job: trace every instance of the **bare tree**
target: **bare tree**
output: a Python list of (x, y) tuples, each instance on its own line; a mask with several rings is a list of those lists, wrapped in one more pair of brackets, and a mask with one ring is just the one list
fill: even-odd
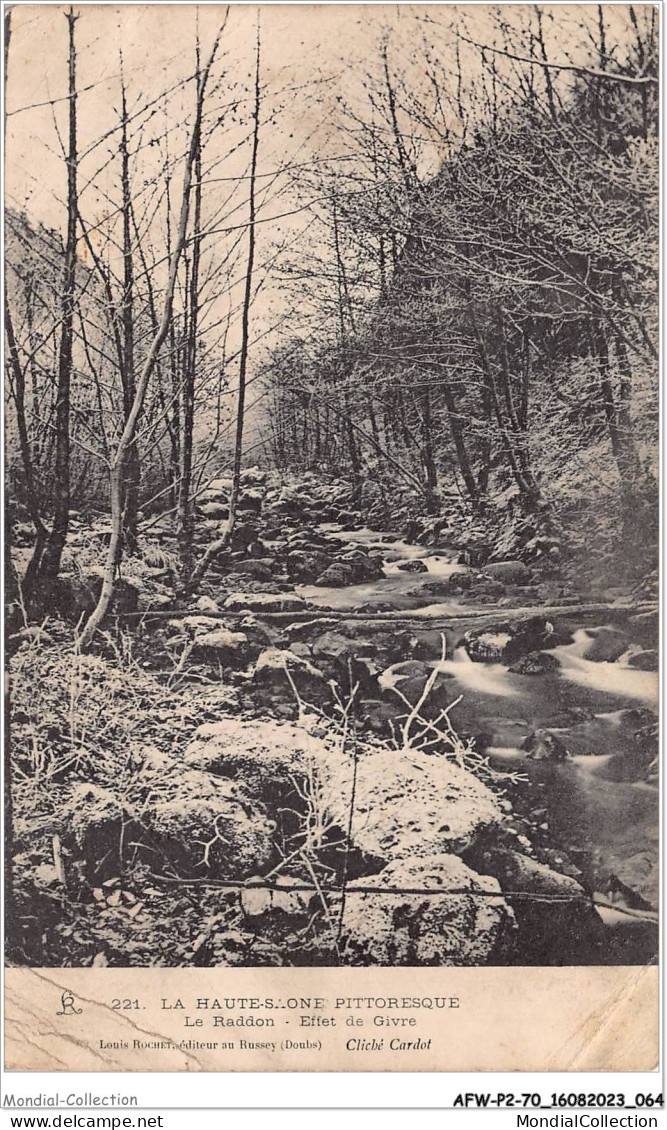
[(73, 330), (75, 306), (78, 197), (77, 108), (75, 25), (78, 18), (72, 6), (67, 14), (69, 45), (68, 78), (69, 115), (68, 119), (67, 194), (67, 230), (62, 290), (62, 323), (59, 352), (55, 415), (56, 443), (54, 474), (54, 509), (52, 526), (45, 543), (38, 538), (29, 571), (30, 586), (25, 595), (29, 603), (39, 592), (44, 593), (57, 578), (69, 524), (70, 490), (70, 412)]
[[(134, 275), (132, 225), (132, 211), (133, 207), (130, 178), (130, 157), (129, 153), (127, 96), (121, 58), (121, 146), (122, 226), (123, 279), (122, 302), (122, 357), (121, 374), (125, 420), (129, 418), (136, 394), (135, 379), (135, 332)], [(136, 438), (132, 437), (127, 448), (124, 491), (123, 536), (126, 550), (133, 553), (137, 544), (137, 521), (140, 475), (140, 464)]]
[(241, 480), (247, 370), (250, 339), (250, 316), (253, 293), (253, 277), (256, 235), (256, 188), (261, 92), (260, 73), (261, 51), (260, 29), (258, 23), (256, 46), (252, 142), (248, 197), (248, 244), (241, 326), (241, 341), (239, 357), (238, 386), (232, 479), (228, 517), (223, 534), (209, 545), (192, 572), (187, 588), (194, 588), (199, 583), (212, 561), (230, 545), (235, 527)]
[(123, 479), (127, 456), (136, 435), (136, 430), (159, 351), (169, 332), (177, 274), (181, 257), (186, 241), (193, 171), (198, 145), (197, 114), (200, 115), (209, 76), (224, 28), (224, 23), (216, 38), (196, 89), (196, 115), (185, 160), (180, 212), (175, 244), (170, 258), (168, 279), (163, 301), (161, 321), (151, 343), (138, 378), (133, 402), (111, 464), (110, 475), (110, 496), (112, 529), (105, 567), (102, 587), (98, 603), (83, 628), (79, 638), (79, 647), (86, 648), (106, 615), (111, 603), (122, 551)]
[[(192, 476), (194, 416), (200, 293), (199, 286), (202, 232), (202, 100), (198, 98), (194, 130), (195, 145), (194, 168), (194, 198), (192, 252), (186, 297), (188, 310), (187, 334), (184, 351), (184, 360), (180, 394), (180, 438), (178, 444), (179, 465), (177, 488), (177, 523), (176, 527), (182, 581), (187, 582), (193, 567), (193, 548), (194, 526), (191, 494)], [(197, 41), (196, 52), (196, 80), (198, 90), (202, 80), (200, 69), (200, 49)]]

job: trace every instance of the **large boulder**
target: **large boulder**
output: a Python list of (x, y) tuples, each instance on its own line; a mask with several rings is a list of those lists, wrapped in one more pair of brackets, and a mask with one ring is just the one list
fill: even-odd
[(457, 559), (458, 563), (466, 565), (476, 569), (482, 568), (490, 555), (491, 549), (489, 544), (472, 539), (462, 550)]
[[(511, 912), (502, 898), (497, 880), (476, 874), (454, 855), (441, 854), (419, 859), (401, 859), (391, 863), (378, 874), (351, 882), (347, 886), (342, 931), (346, 957), (352, 964), (394, 966), (478, 966), (488, 962), (512, 922)], [(377, 889), (378, 893), (368, 893), (368, 888)]]
[(319, 587), (345, 587), (354, 583), (355, 579), (354, 570), (351, 563), (334, 562), (329, 566), (319, 575), (315, 581), (315, 585)]
[(229, 718), (202, 726), (197, 730), (184, 758), (186, 766), (244, 783), (251, 795), (271, 806), (272, 813), (288, 794), (315, 788), (321, 820), (333, 827), (347, 830), (350, 823), (350, 807), (354, 790), (354, 811), (351, 829), (351, 847), (381, 865), (400, 858), (414, 858), (461, 850), (473, 844), (480, 833), (502, 823), (503, 813), (494, 794), (478, 779), (443, 756), (431, 756), (415, 751), (381, 750), (360, 754), (355, 771), (353, 760), (326, 732), (312, 733), (303, 726)]
[(305, 547), (291, 550), (286, 557), (285, 562), (287, 573), (291, 580), (301, 583), (308, 584), (314, 583), (319, 576), (331, 565), (332, 560), (330, 555), (318, 548)]
[(284, 486), (277, 495), (270, 491), (267, 495), (266, 502), (271, 511), (281, 515), (288, 515), (297, 517), (304, 513), (304, 502), (302, 497), (294, 490)]
[(271, 559), (241, 558), (234, 561), (233, 569), (235, 573), (243, 576), (247, 576), (257, 581), (264, 582), (272, 582), (274, 578)]
[(213, 875), (219, 878), (243, 878), (271, 865), (275, 852), (273, 837), (275, 825), (247, 791), (233, 781), (222, 781), (203, 771), (189, 770), (174, 772), (161, 787), (152, 801), (147, 818), (151, 832), (162, 841), (163, 850), (177, 868), (203, 875)]
[(220, 613), (220, 608), (216, 601), (211, 597), (207, 595), (202, 595), (197, 599), (196, 604), (197, 610), (205, 614), (210, 612), (215, 613)]
[(250, 791), (263, 792), (269, 784), (278, 779), (287, 780), (293, 775), (311, 772), (329, 756), (329, 747), (323, 738), (312, 733), (303, 726), (269, 720), (250, 720), (228, 717), (218, 722), (206, 723), (197, 728), (184, 756), (185, 764), (222, 776), (241, 779), (247, 783)]
[(370, 555), (356, 546), (342, 553), (324, 569), (316, 579), (315, 584), (322, 587), (342, 587), (352, 584), (357, 584), (381, 578), (384, 574), (380, 557)]
[(258, 656), (253, 675), (253, 683), (282, 698), (296, 703), (292, 683), (302, 700), (312, 704), (323, 704), (331, 699), (331, 689), (321, 673), (307, 658), (290, 649), (271, 647), (263, 650)]
[(492, 603), (505, 597), (506, 587), (501, 581), (478, 573), (470, 584), (466, 584), (464, 588), (461, 584), (460, 577), (466, 575), (454, 574), (451, 579), (452, 583), (451, 593), (464, 590), (471, 601), (482, 603)]
[(501, 663), (505, 657), (505, 650), (512, 637), (508, 631), (488, 629), (473, 629), (464, 635), (464, 646), (469, 656), (474, 662), (491, 663)]
[(210, 653), (225, 663), (243, 663), (248, 659), (252, 650), (249, 639), (244, 632), (236, 632), (220, 625), (213, 630), (196, 635), (194, 640), (193, 653), (203, 653), (210, 657)]
[[(401, 706), (400, 715), (407, 715), (407, 703), (411, 708), (421, 701), (418, 713), (421, 719), (429, 720), (437, 718), (452, 702), (456, 695), (452, 690), (451, 680), (453, 676), (450, 671), (439, 671), (433, 679), (433, 668), (429, 664), (416, 660), (409, 660), (393, 664), (384, 670), (378, 679), (383, 698), (389, 706)], [(426, 694), (426, 682), (431, 680), (429, 688)]]
[(413, 750), (381, 750), (359, 756), (355, 770), (352, 757), (342, 757), (339, 751), (324, 760), (319, 769), (322, 802), (336, 826), (347, 828), (350, 823), (350, 808), (354, 791), (354, 811), (351, 824), (352, 845), (364, 855), (386, 863), (399, 858), (414, 858), (459, 851), (470, 845), (482, 831), (500, 823), (503, 815), (495, 796), (482, 782), (444, 756), (429, 755)]
[(191, 640), (191, 653), (195, 656), (199, 655), (206, 659), (214, 659), (233, 666), (245, 665), (256, 654), (259, 648), (255, 641), (251, 640), (246, 632), (231, 629), (218, 617), (208, 616), (204, 614), (192, 614), (185, 616), (168, 621), (167, 627), (171, 634), (169, 643), (172, 647), (178, 644), (179, 639)]
[(265, 485), (267, 476), (266, 472), (256, 465), (248, 468), (244, 468), (241, 472), (240, 479), (243, 486), (254, 487), (259, 487)]
[(521, 954), (523, 963), (533, 965), (576, 964), (600, 949), (604, 942), (604, 927), (592, 904), (590, 897), (575, 878), (557, 871), (525, 854), (507, 848), (492, 848), (466, 853), (466, 862), (480, 872), (497, 880), (508, 903), (513, 907), (517, 925), (516, 947)]
[(412, 706), (418, 700), (425, 683), (432, 674), (432, 669), (427, 664), (416, 659), (397, 662), (386, 668), (382, 673), (378, 681), (380, 688), (385, 692), (400, 691), (403, 696), (409, 700)]
[(258, 530), (256, 525), (253, 520), (253, 515), (247, 512), (244, 516), (248, 520), (240, 520), (236, 522), (232, 535), (231, 542), (231, 550), (237, 550), (241, 549), (246, 550), (256, 544), (258, 540)]
[(317, 777), (320, 765), (326, 761), (331, 751), (325, 738), (311, 733), (303, 726), (269, 720), (250, 720), (228, 717), (219, 722), (204, 724), (197, 729), (185, 752), (184, 759), (186, 766), (238, 782), (257, 801), (264, 804), (274, 816), (282, 833), (289, 836), (302, 830), (304, 796), (312, 795), (315, 803)]
[(542, 616), (536, 616), (509, 620), (508, 627), (511, 637), (505, 649), (504, 655), (505, 661), (515, 662), (524, 655), (537, 650), (549, 649), (572, 642), (573, 637), (568, 627), (557, 621), (552, 620)]
[(543, 616), (534, 616), (515, 619), (509, 619), (493, 625), (471, 629), (465, 633), (463, 640), (464, 645), (473, 662), (500, 662), (512, 664), (531, 652), (554, 648), (557, 645), (571, 641), (571, 634), (558, 624)]
[(318, 531), (315, 527), (305, 527), (301, 525), (297, 530), (288, 534), (286, 539), (289, 550), (319, 550), (332, 551), (342, 548), (344, 544), (340, 539), (326, 536)]
[(577, 900), (586, 898), (585, 892), (580, 883), (573, 877), (559, 872), (529, 856), (507, 848), (484, 849), (481, 853), (470, 853), (468, 857), (474, 859), (475, 865), (486, 874), (492, 875), (497, 878), (504, 893), (530, 894), (548, 896), (558, 896)]
[[(622, 902), (628, 907), (637, 909), (648, 908), (657, 909), (659, 893), (659, 865), (656, 853), (644, 850), (616, 863), (614, 876), (609, 881), (608, 888), (611, 900), (616, 903)], [(612, 881), (615, 876), (616, 884)]]
[(484, 573), (493, 579), (498, 580), (505, 584), (525, 585), (530, 583), (532, 579), (532, 574), (529, 568), (522, 562), (518, 560), (508, 560), (484, 564)]
[(360, 656), (373, 656), (376, 650), (371, 639), (361, 636), (357, 639), (351, 638), (338, 631), (326, 631), (313, 642), (313, 654), (322, 664), (327, 662), (332, 666), (346, 663), (348, 659)]
[(219, 595), (219, 599), (239, 592), (245, 595), (252, 595), (263, 594), (275, 596), (281, 596), (291, 590), (291, 586), (275, 578), (271, 581), (265, 580), (257, 580), (248, 574), (234, 571), (226, 574), (221, 577), (223, 591)]
[(570, 756), (565, 744), (557, 735), (546, 729), (538, 728), (530, 733), (525, 739), (522, 746), (529, 759), (560, 762), (565, 760)]
[(523, 656), (509, 667), (510, 672), (518, 674), (536, 676), (557, 672), (560, 668), (560, 664), (557, 657), (546, 652), (534, 651)]
[(445, 659), (447, 655), (447, 635), (443, 631), (432, 629), (421, 629), (414, 632), (410, 639), (409, 646), (411, 658), (436, 661), (443, 658), (443, 637), (444, 635)]
[(219, 497), (228, 497), (233, 488), (233, 481), (231, 477), (220, 477), (211, 481), (206, 489), (205, 494), (209, 494)]
[(358, 549), (353, 549), (342, 555), (339, 560), (344, 564), (348, 563), (352, 566), (355, 583), (362, 583), (366, 581), (377, 580), (384, 576), (382, 560)]
[(229, 595), (224, 602), (224, 610), (231, 612), (251, 612), (258, 613), (297, 612), (306, 610), (307, 606), (303, 598), (292, 594), (279, 594), (236, 592)]
[[(451, 597), (469, 590), (475, 581), (477, 575), (473, 572), (460, 568), (458, 568), (447, 577), (440, 577), (434, 580), (426, 582), (413, 591), (415, 595), (422, 595), (427, 594), (435, 599)], [(500, 586), (500, 591), (504, 591), (504, 587)]]
[(324, 632), (315, 639), (312, 646), (313, 660), (324, 673), (348, 690), (358, 681), (363, 695), (379, 696), (378, 676), (392, 659), (399, 655), (406, 654), (409, 646), (409, 636), (403, 632), (374, 631), (371, 626), (362, 633), (357, 629), (347, 636), (348, 625), (340, 625), (338, 630)]
[(227, 519), (229, 514), (229, 510), (228, 505), (219, 501), (203, 501), (198, 508), (201, 514), (208, 519), (216, 521), (221, 521)]
[(418, 559), (412, 559), (398, 564), (397, 569), (402, 572), (418, 574), (428, 573), (428, 568), (422, 560)]
[(659, 668), (659, 656), (657, 650), (653, 649), (649, 649), (636, 652), (628, 658), (628, 665), (635, 669), (646, 672), (656, 672)]
[(242, 492), (238, 500), (238, 511), (249, 511), (255, 513), (260, 513), (262, 508), (263, 498), (263, 494), (260, 490), (250, 489)]
[(603, 627), (588, 631), (589, 636), (593, 637), (591, 641), (586, 647), (583, 657), (594, 662), (616, 662), (628, 649), (630, 642), (627, 635), (619, 629), (614, 627)]
[(382, 665), (378, 660), (376, 647), (370, 639), (362, 637), (355, 639), (336, 631), (328, 631), (317, 637), (312, 645), (313, 661), (326, 678), (332, 680), (342, 688), (344, 694), (349, 694), (357, 683), (363, 695), (375, 695), (379, 693), (377, 679), (382, 670)]

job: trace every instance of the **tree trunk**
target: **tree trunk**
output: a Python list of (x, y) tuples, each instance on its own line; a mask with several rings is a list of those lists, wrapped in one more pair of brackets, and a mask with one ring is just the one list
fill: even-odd
[(360, 502), (363, 488), (362, 464), (359, 444), (356, 439), (355, 429), (352, 419), (352, 410), (349, 395), (346, 389), (343, 396), (345, 411), (344, 417), (345, 419), (346, 435), (352, 475), (352, 492), (350, 501), (353, 506), (358, 506)]
[(626, 343), (618, 333), (615, 338), (615, 349), (619, 373), (619, 392), (617, 405), (618, 447), (619, 471), (626, 475), (631, 489), (636, 486), (641, 475), (641, 467), (634, 440), (634, 435), (630, 412), (630, 399), (632, 387), (632, 375)]
[(437, 492), (437, 469), (435, 463), (433, 446), (431, 401), (429, 388), (425, 385), (422, 395), (422, 436), (423, 440), (422, 455), (425, 477), (425, 496), (428, 514), (439, 514), (440, 502)]
[(615, 396), (612, 378), (608, 343), (603, 327), (598, 325), (591, 332), (592, 343), (598, 363), (600, 393), (612, 452), (618, 470), (625, 509), (631, 507), (634, 490), (641, 475), (641, 469), (635, 445), (629, 407), (632, 379), (631, 371), (625, 342), (617, 335), (614, 343), (619, 375), (619, 386), (618, 397)]
[(77, 224), (78, 206), (76, 52), (75, 43), (75, 23), (78, 18), (71, 7), (67, 14), (69, 37), (68, 90), (69, 100), (69, 128), (67, 170), (68, 197), (67, 232), (62, 292), (62, 324), (58, 362), (58, 374), (55, 413), (56, 447), (53, 475), (54, 487), (54, 507), (52, 527), (40, 558), (33, 571), (34, 580), (26, 594), (30, 601), (40, 588), (43, 594), (52, 586), (58, 575), (69, 524), (70, 488), (70, 394), (72, 370), (73, 325), (75, 302)]
[[(181, 422), (180, 400), (181, 400), (175, 327), (172, 321), (169, 328), (169, 371), (171, 379), (171, 413), (170, 430), (171, 440), (170, 465), (172, 486), (170, 500), (171, 507), (176, 508), (178, 504), (179, 479), (181, 463), (180, 450)], [(166, 228), (167, 254), (171, 257), (172, 250), (170, 177), (167, 177), (166, 192)]]
[(249, 342), (249, 330), (255, 250), (257, 160), (259, 136), (260, 88), (260, 36), (258, 27), (256, 51), (252, 151), (249, 177), (248, 226), (248, 251), (242, 317), (234, 457), (228, 518), (225, 529), (221, 537), (210, 544), (192, 573), (187, 587), (190, 592), (195, 588), (216, 556), (229, 546), (234, 532), (240, 489), (244, 423), (246, 382)]
[[(106, 616), (113, 597), (117, 570), (122, 550), (123, 477), (128, 451), (135, 437), (137, 424), (142, 411), (148, 386), (159, 351), (167, 336), (172, 315), (173, 300), (177, 274), (187, 232), (191, 183), (197, 143), (196, 128), (193, 128), (186, 158), (179, 220), (176, 242), (169, 264), (169, 272), (160, 326), (152, 341), (136, 386), (135, 397), (112, 463), (110, 475), (110, 497), (112, 532), (107, 554), (101, 593), (96, 607), (82, 630), (79, 642), (81, 648), (87, 647)], [(224, 23), (214, 44), (197, 91), (197, 102), (203, 101), (206, 84), (224, 27)]]
[[(504, 321), (501, 311), (500, 320), (501, 343), (500, 356), (500, 377), (504, 400), (507, 408), (507, 414), (514, 438), (514, 450), (524, 478), (529, 488), (530, 495), (537, 501), (540, 494), (539, 487), (532, 471), (527, 431), (516, 408), (512, 388), (511, 363)], [(521, 396), (524, 396), (525, 378), (522, 382)]]
[(457, 457), (459, 468), (471, 503), (474, 510), (478, 507), (480, 499), (480, 491), (472, 469), (465, 444), (460, 415), (452, 388), (448, 381), (443, 380), (441, 384), (444, 399), (447, 410), (449, 425)]
[[(182, 428), (179, 446), (180, 462), (177, 499), (177, 519), (176, 532), (179, 555), (181, 581), (186, 584), (194, 566), (194, 518), (190, 494), (191, 490), (195, 399), (195, 387), (199, 302), (199, 276), (201, 245), (202, 160), (201, 155), (201, 101), (199, 100), (195, 126), (196, 136), (196, 147), (194, 167), (195, 184), (194, 191), (193, 227), (194, 233), (191, 270), (189, 284), (189, 316), (181, 394), (182, 414)], [(197, 84), (201, 82), (199, 48), (197, 44)]]
[[(123, 385), (124, 415), (126, 421), (130, 413), (136, 392), (134, 365), (134, 280), (131, 226), (132, 213), (127, 126), (127, 110), (125, 86), (121, 70), (122, 98), (121, 168), (123, 228), (123, 260), (124, 266), (122, 312), (123, 362), (121, 373)], [(123, 547), (130, 553), (136, 552), (137, 543), (137, 521), (140, 479), (140, 460), (136, 441), (133, 437), (128, 447), (123, 479), (124, 510), (123, 517)]]
[(481, 361), (490, 400), (497, 423), (501, 439), (502, 447), (506, 455), (508, 464), (520, 493), (523, 502), (527, 509), (534, 509), (539, 500), (539, 489), (534, 479), (524, 473), (521, 463), (521, 459), (515, 447), (505, 419), (495, 379), (486, 351), (481, 334), (477, 334)]
[(48, 536), (48, 532), (42, 520), (39, 508), (38, 493), (36, 488), (30, 442), (25, 410), (25, 380), (23, 368), (20, 361), (8, 299), (5, 292), (5, 323), (13, 383), (12, 389), (17, 418), (17, 428), (24, 476), (27, 507), (36, 532), (36, 542), (24, 581), (25, 586), (29, 591), (33, 582), (35, 573), (39, 568), (42, 555)]

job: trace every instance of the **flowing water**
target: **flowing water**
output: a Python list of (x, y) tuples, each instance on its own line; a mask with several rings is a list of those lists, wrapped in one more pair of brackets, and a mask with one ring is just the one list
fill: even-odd
[[(632, 669), (628, 653), (615, 662), (594, 662), (585, 657), (595, 633), (603, 625), (591, 623), (574, 631), (572, 642), (552, 648), (560, 669), (537, 676), (512, 673), (506, 664), (473, 662), (464, 647), (457, 647), (445, 662), (434, 656), (431, 665), (438, 668), (449, 701), (462, 697), (452, 716), (460, 731), (484, 734), (492, 763), (521, 771), (542, 794), (550, 833), (556, 843), (573, 856), (602, 901), (619, 899), (618, 908), (599, 911), (614, 936), (629, 939), (617, 944), (617, 960), (650, 960), (656, 940), (650, 911), (627, 914), (621, 894), (610, 892), (611, 876), (618, 876), (630, 891), (640, 890), (645, 907), (657, 905), (658, 789), (643, 783), (641, 766), (633, 779), (632, 762), (636, 731), (652, 717), (645, 708), (658, 709), (658, 674)], [(434, 553), (368, 529), (343, 535), (351, 541), (383, 554), (383, 579), (337, 590), (304, 585), (300, 590), (311, 603), (338, 610), (390, 602), (395, 609), (419, 608), (419, 619), (455, 612), (462, 602), (453, 598), (447, 603), (435, 603), (424, 586), (434, 580), (445, 579), (460, 569), (445, 552)], [(572, 756), (561, 762), (528, 759), (521, 747), (529, 732), (542, 727), (559, 736)], [(405, 573), (398, 565), (417, 558), (425, 562), (427, 573)], [(499, 621), (512, 614), (510, 609), (498, 612)]]
[[(395, 610), (421, 608), (432, 601), (432, 596), (420, 591), (426, 584), (446, 579), (456, 572), (466, 572), (465, 567), (455, 563), (448, 552), (435, 553), (422, 546), (408, 543), (397, 537), (369, 529), (339, 533), (332, 530), (332, 536), (341, 537), (382, 557), (384, 576), (377, 580), (339, 588), (310, 585), (299, 586), (297, 591), (313, 605), (338, 610), (354, 610), (364, 604), (379, 605), (390, 603)], [(399, 565), (420, 559), (428, 570), (424, 574), (401, 571)], [(452, 599), (447, 605), (439, 605), (450, 612), (461, 603)]]
[[(635, 767), (638, 780), (633, 780), (633, 753), (637, 756), (635, 732), (652, 717), (644, 708), (658, 709), (658, 675), (630, 669), (624, 657), (614, 663), (592, 662), (583, 655), (593, 636), (588, 630), (576, 631), (573, 643), (554, 648), (551, 652), (561, 663), (560, 671), (539, 676), (513, 674), (502, 664), (472, 663), (463, 647), (456, 649), (451, 660), (434, 664), (451, 681), (451, 697), (463, 696), (458, 716), (459, 725), (482, 732), (490, 742), (487, 753), (499, 767), (510, 765), (543, 786), (551, 833), (567, 848), (574, 849), (584, 862), (591, 882), (606, 880), (612, 873), (620, 876), (629, 887), (638, 875), (642, 893), (649, 903), (657, 902), (657, 870), (647, 865), (657, 858), (658, 790), (644, 783), (641, 763)], [(572, 758), (558, 763), (527, 759), (521, 746), (529, 731), (545, 727), (562, 740)]]
[(587, 689), (622, 698), (657, 705), (658, 695), (658, 674), (653, 672), (644, 672), (631, 668), (625, 655), (615, 662), (594, 662), (586, 659), (584, 653), (594, 637), (585, 628), (574, 633), (574, 643), (554, 649), (553, 653), (560, 660), (562, 677), (570, 680)]
[[(648, 719), (645, 707), (658, 708), (658, 675), (632, 670), (623, 657), (615, 663), (591, 662), (583, 654), (593, 636), (584, 629), (575, 633), (574, 642), (551, 650), (561, 663), (560, 672), (539, 676), (514, 675), (502, 664), (472, 663), (463, 648), (456, 649), (451, 660), (437, 663), (438, 669), (451, 680), (452, 697), (459, 693), (464, 697), (454, 721), (477, 727), (492, 741), (486, 752), (497, 768), (510, 768), (526, 775), (534, 787), (542, 789), (550, 835), (577, 863), (600, 902), (615, 902), (612, 908), (599, 907), (600, 916), (611, 931), (609, 961), (651, 961), (657, 949), (657, 925), (651, 912), (658, 902), (658, 790), (642, 781), (645, 769), (638, 754), (635, 733)], [(528, 759), (520, 747), (531, 730), (546, 726), (561, 739), (572, 756), (561, 763)]]

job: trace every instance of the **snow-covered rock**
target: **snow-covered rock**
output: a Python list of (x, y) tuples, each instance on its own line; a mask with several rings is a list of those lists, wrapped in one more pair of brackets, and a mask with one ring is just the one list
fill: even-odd
[[(497, 879), (472, 872), (456, 855), (440, 854), (425, 858), (396, 860), (372, 877), (355, 880), (347, 886), (342, 934), (347, 956), (352, 963), (415, 966), (481, 965), (488, 961), (504, 933), (512, 927), (513, 915), (502, 897)], [(379, 888), (379, 893), (363, 893), (367, 888)], [(416, 893), (390, 893), (411, 890)]]
[(276, 594), (237, 592), (228, 596), (224, 603), (224, 609), (228, 611), (277, 612), (293, 612), (305, 610), (307, 606), (303, 598), (292, 594)]
[[(355, 847), (366, 855), (388, 862), (402, 858), (426, 857), (446, 852), (460, 852), (471, 844), (481, 831), (501, 822), (503, 815), (495, 795), (472, 774), (443, 756), (431, 755), (412, 750), (381, 750), (361, 755), (358, 759), (354, 784), (355, 804), (351, 828), (352, 841)], [(326, 758), (320, 769), (322, 800), (334, 822), (345, 829), (348, 825), (354, 774), (352, 758), (339, 756)]]

